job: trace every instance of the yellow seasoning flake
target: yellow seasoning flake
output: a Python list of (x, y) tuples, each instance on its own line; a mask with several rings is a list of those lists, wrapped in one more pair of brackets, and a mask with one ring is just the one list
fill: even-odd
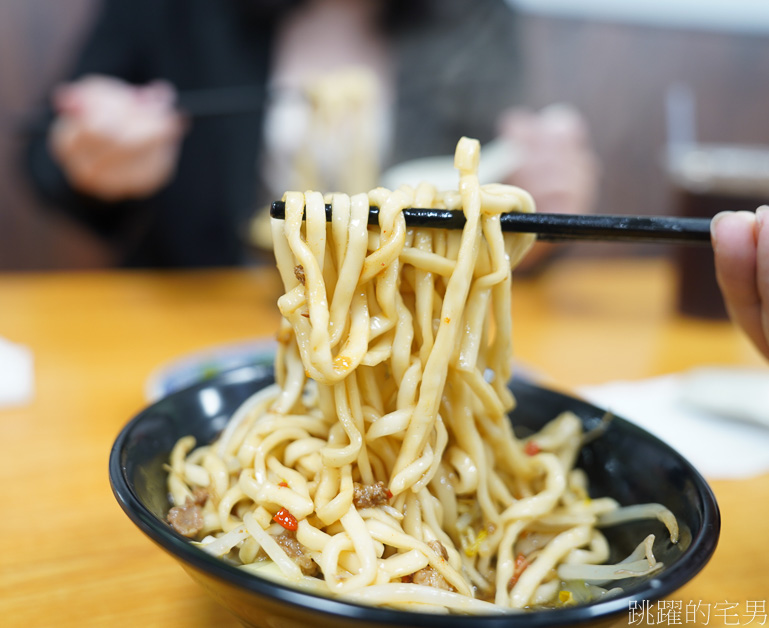
[(480, 546), (487, 536), (486, 530), (481, 530), (476, 536), (472, 528), (468, 528), (467, 543), (464, 543), (465, 539), (463, 537), (464, 553), (471, 558), (476, 556), (480, 550)]
[(558, 595), (559, 603), (566, 605), (574, 603), (574, 599), (572, 593), (566, 590), (561, 590)]
[(334, 368), (337, 370), (347, 370), (351, 368), (352, 364), (352, 360), (350, 357), (339, 355), (334, 360)]

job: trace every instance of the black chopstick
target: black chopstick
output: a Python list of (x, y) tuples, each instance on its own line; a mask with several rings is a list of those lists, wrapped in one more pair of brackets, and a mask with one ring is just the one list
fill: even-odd
[[(262, 112), (266, 99), (280, 94), (282, 98), (287, 95), (296, 98), (305, 98), (301, 90), (286, 88), (276, 88), (268, 90), (261, 86), (253, 85), (244, 85), (184, 90), (178, 92), (175, 107), (188, 118), (200, 118), (223, 117), (252, 114)], [(25, 135), (48, 133), (50, 121), (55, 112), (46, 108), (41, 108), (22, 118), (11, 120), (16, 132)]]
[(178, 92), (176, 106), (183, 114), (193, 118), (226, 116), (256, 113), (263, 109), (265, 102), (266, 91), (262, 86), (238, 86), (197, 89)]
[(263, 110), (268, 100), (277, 98), (284, 99), (306, 100), (306, 95), (304, 91), (298, 88), (288, 87), (273, 87), (267, 88), (256, 85), (234, 86), (185, 90), (178, 92), (176, 106), (181, 112), (192, 118), (215, 117), (257, 113)]
[[(676, 244), (710, 244), (710, 219), (704, 218), (657, 216), (590, 215), (505, 213), (501, 217), (502, 230), (506, 232), (535, 233), (541, 240), (552, 241), (587, 240), (653, 242)], [(465, 223), (463, 212), (437, 209), (409, 208), (403, 211), (407, 226), (428, 228), (461, 229)], [(285, 202), (276, 201), (271, 204), (271, 217), (279, 219), (285, 219)], [(378, 224), (378, 207), (372, 206), (369, 213), (369, 224)], [(327, 220), (331, 221), (331, 205), (325, 206)]]

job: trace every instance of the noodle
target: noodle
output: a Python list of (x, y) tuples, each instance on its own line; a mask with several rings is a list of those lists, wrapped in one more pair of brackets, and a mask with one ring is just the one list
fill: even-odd
[[(346, 66), (303, 81), (295, 90), (287, 85), (276, 89), (268, 104), (265, 127), (267, 157), (263, 160), (265, 171), (262, 176), (279, 195), (286, 189), (335, 189), (359, 192), (371, 189), (379, 178), (382, 160), (387, 152), (387, 137), (390, 124), (388, 102), (382, 83), (373, 70), (360, 66)], [(254, 244), (264, 250), (272, 249), (269, 211), (265, 209), (256, 214), (250, 225), (250, 236)]]
[[(199, 508), (206, 525), (193, 531), (203, 549), (260, 573), (361, 602), (435, 612), (488, 613), (570, 601), (567, 580), (610, 579), (659, 569), (648, 541), (622, 564), (588, 571), (608, 559), (608, 543), (598, 527), (633, 518), (658, 518), (677, 536), (675, 518), (658, 504), (624, 513), (612, 499), (587, 499), (585, 475), (573, 467), (581, 444), (581, 423), (567, 412), (529, 439), (517, 439), (507, 416), (516, 403), (507, 385), (511, 375), (511, 269), (534, 241), (531, 235), (502, 235), (499, 216), (502, 212), (534, 210), (531, 196), (514, 186), (479, 186), (476, 175), (480, 145), (462, 137), (454, 160), (460, 173), (459, 192), (438, 192), (429, 185), (352, 196), (287, 192), (285, 221), (273, 220), (274, 250), (286, 293), (277, 302), (283, 316), (275, 371), (276, 383), (246, 400), (216, 443), (193, 451), (190, 437), (180, 440), (171, 455), (169, 486), (176, 510)], [(463, 209), (467, 225), (459, 232), (407, 228), (401, 211), (409, 206)], [(378, 227), (367, 227), (369, 204), (380, 206)], [(192, 503), (197, 491), (206, 491), (202, 506)], [(332, 221), (327, 224), (324, 201), (332, 203)]]

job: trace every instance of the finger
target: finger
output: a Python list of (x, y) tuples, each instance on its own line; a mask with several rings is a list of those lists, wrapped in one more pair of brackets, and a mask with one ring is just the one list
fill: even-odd
[(499, 133), (510, 140), (521, 143), (527, 144), (534, 140), (538, 134), (537, 126), (538, 124), (538, 116), (530, 110), (521, 108), (514, 108), (508, 110), (502, 114), (499, 120)]
[(162, 129), (156, 129), (153, 133), (137, 138), (128, 138), (118, 146), (102, 153), (96, 158), (81, 164), (80, 183), (104, 200), (116, 200), (124, 198), (140, 198), (150, 195), (166, 184), (175, 170), (181, 134), (179, 124), (168, 124)]
[(122, 134), (105, 135), (84, 130), (83, 125), (61, 116), (55, 123), (49, 138), (52, 154), (56, 157), (73, 186), (82, 191), (106, 201), (111, 201), (128, 196), (146, 196), (160, 187), (169, 177), (175, 167), (179, 144), (184, 130), (184, 124), (180, 116), (169, 117), (136, 126), (127, 124)]
[(144, 198), (155, 193), (163, 187), (171, 180), (176, 169), (176, 154), (170, 148), (162, 153), (149, 156), (145, 161), (140, 163), (135, 161), (122, 164), (120, 168), (116, 168), (107, 163), (100, 164), (89, 174), (99, 183), (94, 185), (94, 189), (103, 200), (110, 201)]
[(135, 118), (134, 123), (125, 127), (121, 140), (126, 146), (135, 149), (151, 148), (159, 144), (171, 143), (179, 139), (188, 126), (183, 116), (173, 110), (162, 112), (146, 112), (142, 115)]
[(757, 227), (756, 216), (753, 212), (724, 212), (713, 218), (711, 228), (717, 280), (731, 319), (742, 328), (762, 353), (769, 356), (769, 344), (764, 333), (761, 296), (758, 289), (757, 268)]
[(530, 155), (531, 159), (520, 167), (510, 178), (510, 183), (522, 187), (531, 193), (537, 203), (538, 211), (549, 213), (580, 213), (592, 211), (597, 195), (598, 169), (594, 160), (588, 155), (583, 154), (567, 160), (557, 155)]
[(541, 117), (544, 133), (554, 141), (566, 142), (582, 148), (589, 144), (589, 134), (586, 121), (576, 108), (568, 104), (562, 103), (557, 103), (544, 108), (541, 113)]
[(156, 80), (149, 83), (140, 90), (140, 97), (150, 104), (163, 108), (170, 109), (174, 107), (176, 100), (176, 92), (172, 84), (167, 81), (161, 80)]
[(60, 128), (65, 130), (60, 145), (68, 153), (64, 156), (75, 162), (81, 160), (91, 161), (119, 142), (120, 135), (131, 126), (131, 112), (128, 106), (129, 100), (128, 90), (108, 84), (102, 85), (102, 81), (95, 79), (85, 79), (79, 83), (66, 86), (60, 90), (57, 98), (63, 108), (58, 120)]
[(51, 130), (50, 141), (52, 152), (63, 166), (71, 173), (77, 175), (81, 170), (86, 169), (106, 153), (113, 149), (114, 140), (104, 133), (90, 128), (79, 118), (63, 115), (56, 120)]
[(90, 179), (88, 173), (92, 167), (109, 149), (103, 142), (84, 132), (82, 123), (70, 116), (62, 115), (55, 120), (51, 128), (48, 139), (49, 149), (66, 174), (71, 183), (78, 188), (85, 191), (89, 188), (84, 187)]
[[(757, 232), (756, 237), (757, 243), (756, 247), (757, 263), (757, 282), (759, 297), (762, 305), (761, 310), (761, 317), (763, 336), (766, 343), (769, 344), (769, 207), (763, 206), (758, 208), (756, 214)], [(769, 353), (765, 352), (768, 358)]]
[(186, 129), (182, 117), (171, 109), (162, 111), (155, 108), (137, 107), (122, 107), (119, 103), (112, 107), (105, 107), (98, 111), (86, 111), (77, 116), (63, 116), (61, 136), (59, 140), (59, 151), (65, 153), (64, 158), (72, 168), (89, 168), (96, 162), (106, 158), (114, 160), (114, 155), (124, 152), (129, 160), (137, 153), (152, 151), (157, 144), (176, 142)]
[(546, 107), (536, 114), (528, 110), (516, 109), (509, 110), (500, 120), (500, 129), (505, 136), (528, 145), (530, 148), (542, 150), (568, 150), (576, 152), (589, 151), (590, 143), (587, 125), (583, 117), (574, 107), (564, 104), (557, 104)]
[(140, 136), (128, 137), (118, 146), (101, 154), (98, 160), (99, 166), (116, 171), (129, 168), (133, 171), (136, 167), (143, 168), (145, 164), (149, 164), (155, 161), (159, 155), (165, 155), (177, 150), (181, 132), (181, 125), (170, 121), (161, 129), (155, 129), (150, 133), (140, 132)]
[(63, 113), (73, 115), (77, 114), (82, 108), (82, 104), (79, 90), (71, 84), (61, 84), (54, 88), (52, 94), (51, 99), (54, 110), (59, 113)]

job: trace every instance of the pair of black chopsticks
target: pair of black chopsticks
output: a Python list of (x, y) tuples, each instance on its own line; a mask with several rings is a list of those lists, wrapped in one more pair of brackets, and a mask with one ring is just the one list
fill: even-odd
[[(508, 213), (501, 215), (502, 231), (538, 234), (539, 239), (549, 241), (588, 240), (653, 242), (675, 244), (697, 244), (704, 245), (710, 243), (710, 218), (699, 218), (655, 216), (588, 215)], [(403, 211), (407, 226), (429, 228), (460, 229), (466, 224), (463, 212), (436, 209), (410, 208)], [(285, 202), (276, 201), (271, 204), (271, 217), (279, 219), (285, 219)], [(378, 207), (371, 206), (369, 216), (369, 224), (378, 224)], [(331, 219), (331, 205), (325, 205), (327, 221)]]

